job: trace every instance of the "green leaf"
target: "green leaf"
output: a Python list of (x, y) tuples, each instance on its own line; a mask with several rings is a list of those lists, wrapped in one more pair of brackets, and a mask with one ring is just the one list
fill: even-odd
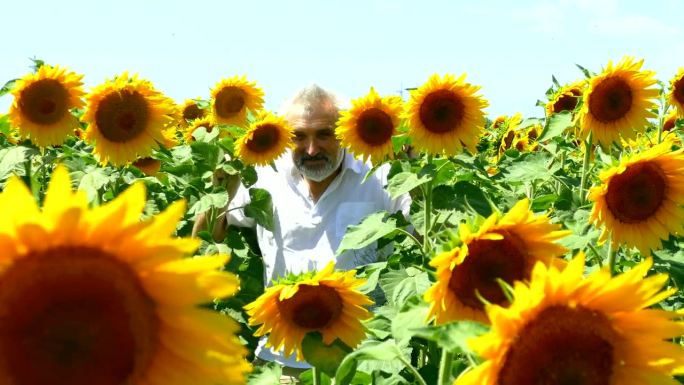
[(271, 195), (267, 190), (259, 188), (251, 188), (249, 191), (250, 199), (250, 203), (245, 206), (244, 211), (246, 216), (249, 217), (254, 218), (259, 225), (272, 232), (274, 228), (273, 215), (273, 207)]
[(406, 346), (414, 335), (414, 329), (419, 328), (425, 325), (429, 307), (424, 301), (417, 302), (417, 305), (414, 306), (407, 309), (402, 309), (392, 320), (391, 328), (393, 336), (399, 346)]
[(324, 345), (320, 332), (309, 332), (304, 338), (302, 342), (302, 352), (306, 361), (317, 368), (330, 377), (334, 376), (338, 366), (345, 356), (353, 350), (337, 338), (331, 345)]
[(472, 207), (479, 215), (486, 217), (490, 216), (492, 213), (492, 209), (489, 201), (481, 189), (473, 184), (466, 181), (460, 181), (453, 186), (453, 188), (458, 197), (468, 206)]
[(24, 163), (29, 157), (32, 152), (30, 148), (19, 146), (0, 149), (0, 181), (6, 180), (10, 175), (19, 173), (24, 167)]
[(248, 376), (247, 383), (249, 385), (272, 385), (280, 383), (280, 378), (282, 374), (282, 367), (278, 364), (274, 362), (271, 362), (262, 366), (255, 366), (255, 371)]
[(545, 140), (553, 138), (561, 135), (565, 130), (573, 125), (571, 112), (567, 111), (552, 114), (539, 137), (537, 141), (541, 142)]
[(391, 233), (397, 229), (396, 224), (396, 219), (390, 217), (385, 223), (383, 220), (387, 214), (384, 210), (371, 214), (364, 218), (360, 224), (349, 226), (336, 252), (337, 257), (348, 250), (354, 250), (363, 248), (371, 244), (381, 238)]
[(195, 215), (205, 212), (212, 208), (220, 210), (224, 209), (228, 203), (228, 193), (224, 191), (222, 192), (205, 194), (188, 210), (188, 214)]
[(412, 333), (416, 336), (421, 337), (436, 342), (439, 346), (452, 352), (457, 352), (472, 353), (467, 342), (470, 338), (482, 335), (489, 330), (489, 326), (473, 321), (458, 321), (436, 326), (429, 326), (412, 329)]
[(14, 87), (14, 86), (19, 79), (13, 79), (8, 81), (7, 81), (1, 89), (0, 87), (0, 96), (2, 96), (10, 92), (11, 92)]
[(388, 182), (387, 190), (390, 194), (390, 195), (393, 200), (401, 195), (409, 192), (415, 188), (425, 183), (429, 182), (432, 178), (430, 175), (423, 175), (419, 178), (414, 172), (400, 172), (392, 177)]
[(364, 343), (354, 351), (346, 356), (340, 364), (335, 375), (335, 384), (340, 385), (349, 385), (354, 377), (357, 368), (360, 361), (365, 360), (375, 360), (389, 362), (396, 361), (403, 353), (397, 346), (395, 341), (391, 339), (386, 341), (368, 341)]
[(410, 298), (414, 296), (422, 296), (425, 291), (431, 286), (431, 282), (427, 273), (414, 267), (407, 267), (406, 269), (389, 271), (382, 275), (380, 279), (380, 285), (385, 293), (389, 302), (394, 306), (401, 307)]
[(110, 179), (108, 175), (106, 175), (103, 169), (97, 168), (92, 168), (89, 172), (85, 173), (81, 179), (78, 186), (78, 190), (82, 190), (85, 191), (89, 202), (96, 202), (99, 198), (99, 190), (109, 183)]

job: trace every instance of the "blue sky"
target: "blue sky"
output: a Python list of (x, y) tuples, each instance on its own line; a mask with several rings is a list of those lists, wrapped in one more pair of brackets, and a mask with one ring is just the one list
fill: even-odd
[[(299, 87), (315, 82), (352, 99), (365, 95), (371, 85), (382, 94), (398, 94), (402, 88), (419, 86), (433, 73), (467, 73), (469, 82), (482, 86), (481, 94), (491, 103), (486, 112), (491, 116), (521, 112), (526, 116), (541, 116), (543, 112), (534, 102), (543, 98), (554, 74), (563, 84), (581, 78), (575, 62), (598, 72), (610, 60), (618, 61), (624, 53), (645, 59), (644, 68), (656, 71), (658, 79), (667, 82), (684, 63), (684, 0), (621, 1), (613, 0), (427, 1), (354, 0), (232, 1), (91, 1), (56, 1), (38, 0), (29, 2), (4, 2), (2, 7), (4, 35), (1, 42), (0, 83), (29, 72), (30, 57), (38, 57), (52, 64), (60, 64), (85, 75), (86, 89), (126, 70), (153, 81), (160, 90), (181, 103), (185, 98), (208, 97), (211, 87), (224, 77), (246, 74), (266, 91), (266, 107), (276, 111), (281, 103)], [(0, 96), (0, 111), (6, 111), (11, 101), (11, 95)]]

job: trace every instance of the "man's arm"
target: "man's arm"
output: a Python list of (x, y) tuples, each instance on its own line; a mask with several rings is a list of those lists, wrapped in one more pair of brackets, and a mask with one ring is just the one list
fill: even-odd
[(198, 232), (206, 230), (210, 232), (215, 242), (219, 242), (226, 238), (227, 226), (227, 222), (226, 215), (228, 206), (235, 196), (240, 184), (240, 180), (239, 175), (229, 175), (221, 170), (218, 170), (214, 173), (213, 180), (214, 185), (225, 185), (229, 198), (226, 205), (216, 217), (214, 224), (213, 229), (207, 229), (207, 216), (208, 212), (200, 213), (196, 218), (192, 229), (191, 236), (196, 237)]

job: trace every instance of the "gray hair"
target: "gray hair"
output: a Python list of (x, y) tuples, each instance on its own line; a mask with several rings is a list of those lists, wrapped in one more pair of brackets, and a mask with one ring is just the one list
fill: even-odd
[(314, 83), (303, 88), (296, 92), (294, 96), (292, 97), (281, 106), (279, 113), (286, 118), (293, 115), (307, 117), (323, 114), (330, 116), (338, 116), (341, 110), (348, 108), (348, 102), (336, 94), (331, 91), (326, 90)]

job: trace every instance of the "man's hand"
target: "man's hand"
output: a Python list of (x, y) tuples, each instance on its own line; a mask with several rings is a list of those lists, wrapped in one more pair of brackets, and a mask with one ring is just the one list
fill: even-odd
[(226, 211), (228, 206), (234, 197), (240, 185), (240, 178), (238, 174), (229, 174), (221, 169), (218, 169), (214, 171), (212, 178), (212, 182), (214, 186), (223, 186), (228, 193), (229, 197), (227, 204), (215, 218), (213, 229), (207, 229), (207, 216), (209, 212), (202, 213), (197, 216), (191, 233), (192, 237), (197, 237), (197, 233), (204, 230), (210, 231), (215, 242), (221, 242), (225, 237), (227, 228), (226, 215)]

